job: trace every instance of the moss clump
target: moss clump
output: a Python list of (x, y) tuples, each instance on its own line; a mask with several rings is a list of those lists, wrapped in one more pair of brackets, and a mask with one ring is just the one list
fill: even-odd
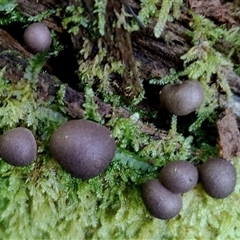
[[(223, 200), (217, 200), (210, 197), (203, 191), (200, 185), (183, 195), (183, 208), (178, 216), (168, 221), (159, 220), (151, 217), (145, 208), (141, 199), (140, 186), (147, 179), (154, 177), (154, 174), (136, 170), (126, 165), (120, 164), (117, 156), (105, 174), (87, 181), (76, 180), (64, 172), (49, 155), (44, 154), (39, 156), (34, 166), (24, 168), (20, 170), (12, 167), (2, 162), (0, 163), (1, 191), (0, 204), (1, 212), (0, 216), (1, 234), (2, 239), (28, 238), (37, 239), (41, 238), (48, 239), (54, 239), (66, 237), (70, 238), (101, 239), (110, 239), (114, 238), (125, 239), (137, 238), (146, 239), (181, 239), (185, 238), (194, 239), (200, 238), (215, 239), (236, 239), (240, 237), (240, 233), (237, 220), (240, 213), (238, 202), (240, 195), (239, 180), (234, 193), (229, 197)], [(239, 159), (235, 163), (239, 179), (240, 173)]]

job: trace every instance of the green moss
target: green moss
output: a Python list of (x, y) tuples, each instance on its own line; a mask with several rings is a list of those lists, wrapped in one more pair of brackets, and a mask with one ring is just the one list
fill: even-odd
[(145, 135), (141, 133), (140, 127), (137, 124), (137, 120), (139, 119), (134, 117), (138, 114), (133, 115), (129, 117), (131, 118), (126, 118), (120, 117), (112, 118), (109, 124), (112, 128), (112, 132), (116, 140), (119, 147), (123, 149), (126, 149), (132, 151), (138, 152), (141, 147), (141, 146), (145, 145), (149, 142), (149, 138)]
[[(87, 181), (83, 181), (72, 178), (59, 167), (55, 161), (45, 155), (39, 155), (37, 162), (29, 167), (21, 168), (14, 168), (1, 161), (0, 166), (1, 187), (0, 206), (1, 210), (0, 219), (1, 239), (60, 239), (64, 237), (71, 239), (79, 238), (86, 239), (170, 239), (238, 239), (240, 235), (237, 220), (239, 216), (238, 198), (240, 197), (239, 180), (234, 193), (230, 197), (220, 200), (213, 199), (204, 192), (200, 184), (193, 190), (183, 195), (183, 208), (178, 216), (168, 221), (152, 218), (146, 210), (141, 200), (140, 187), (141, 183), (155, 175), (119, 164), (118, 156), (103, 175)], [(239, 178), (240, 170), (239, 159), (235, 163)]]
[(2, 0), (0, 4), (0, 25), (9, 25), (16, 22), (20, 22), (23, 23), (27, 21), (26, 17), (23, 16), (17, 9), (17, 4), (15, 0), (9, 0), (11, 1), (6, 0)]
[[(17, 82), (11, 83), (4, 77), (4, 73), (9, 70), (5, 68), (2, 69), (0, 73), (0, 88), (1, 86), (0, 95), (1, 104), (0, 109), (0, 115), (1, 119), (0, 126), (1, 131), (16, 127), (20, 125), (25, 126), (31, 129), (36, 132), (40, 135), (44, 134), (45, 138), (49, 138), (50, 135), (58, 125), (63, 123), (68, 119), (65, 115), (61, 113), (61, 102), (58, 94), (56, 98), (54, 98), (44, 101), (38, 98), (38, 95), (36, 91), (36, 83), (39, 74), (42, 67), (42, 60), (39, 64), (34, 61), (39, 58), (34, 58), (30, 62), (26, 69), (25, 78), (23, 78)], [(59, 91), (61, 91), (61, 87)]]
[(53, 9), (48, 9), (34, 16), (32, 16), (28, 17), (28, 22), (39, 22), (43, 21), (43, 20), (48, 18), (51, 17), (51, 16), (56, 14), (56, 9), (51, 8)]
[(168, 162), (176, 160), (187, 160), (192, 161), (191, 154), (192, 156), (191, 149), (193, 148), (192, 141), (193, 143), (193, 138), (192, 136), (184, 137), (182, 134), (178, 133), (176, 128), (177, 126), (177, 118), (174, 116), (172, 119), (172, 123), (170, 131), (164, 137), (164, 135), (158, 140), (153, 140), (151, 141), (139, 152), (140, 156), (151, 159), (151, 160), (155, 166), (163, 167), (167, 162)]
[(103, 118), (101, 118), (101, 117), (97, 110), (98, 110), (98, 107), (95, 102), (95, 97), (94, 93), (92, 89), (88, 87), (85, 87), (84, 92), (85, 102), (83, 103), (84, 113), (84, 118), (86, 119), (90, 119), (97, 122), (102, 123), (104, 122)]
[(63, 27), (67, 29), (69, 33), (77, 34), (79, 31), (79, 27), (81, 26), (86, 28), (88, 25), (89, 21), (84, 13), (84, 9), (82, 5), (80, 5), (76, 7), (74, 6), (68, 6), (65, 10), (65, 16), (62, 22)]
[(161, 0), (163, 1), (155, 0), (141, 0), (141, 9), (139, 13), (139, 18), (145, 23), (149, 23), (152, 17), (157, 17), (158, 19), (156, 24), (154, 28), (154, 31), (155, 37), (159, 38), (161, 35), (165, 27), (167, 22), (177, 18), (180, 16), (180, 8), (183, 3), (183, 1), (181, 0), (177, 1), (173, 0)]
[(168, 74), (163, 77), (164, 78), (158, 79), (150, 79), (149, 82), (150, 84), (157, 85), (162, 85), (178, 83), (180, 81), (179, 78), (179, 73), (174, 69), (170, 69)]
[(98, 53), (93, 57), (89, 56), (92, 54), (92, 49), (95, 45), (87, 39), (86, 39), (83, 44), (80, 54), (83, 57), (78, 61), (79, 67), (78, 71), (81, 82), (80, 81), (81, 86), (87, 86), (95, 89), (96, 94), (100, 94), (104, 96), (107, 95), (113, 95), (114, 91), (113, 87), (111, 83), (114, 74), (122, 75), (124, 70), (123, 63), (120, 61), (114, 60), (114, 57), (108, 58), (108, 53), (103, 42), (103, 39), (99, 39), (97, 45), (98, 49)]
[(175, 8), (174, 6), (176, 16), (178, 16), (180, 14), (176, 12), (178, 11), (179, 13), (179, 8), (182, 2), (182, 1), (167, 0), (163, 0), (162, 2), (161, 11), (160, 9), (158, 20), (156, 25), (154, 29), (154, 33), (157, 38), (159, 38), (161, 35), (168, 20), (170, 20), (170, 11), (174, 4)]
[(27, 17), (22, 14), (18, 8), (18, 2), (14, 0), (2, 0), (0, 4), (0, 25), (10, 25), (13, 23), (27, 23), (25, 24), (32, 22), (39, 22), (55, 14), (56, 14), (56, 9), (49, 9), (38, 14), (34, 16)]

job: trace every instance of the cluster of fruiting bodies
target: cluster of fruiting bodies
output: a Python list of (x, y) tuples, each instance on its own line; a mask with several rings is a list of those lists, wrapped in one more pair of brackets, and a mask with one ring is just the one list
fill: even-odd
[(211, 197), (219, 199), (220, 198), (224, 198), (230, 195), (234, 190), (236, 183), (236, 171), (233, 165), (228, 161), (224, 159), (216, 157), (212, 157), (197, 168), (192, 163), (185, 161), (174, 161), (169, 163), (161, 169), (158, 179), (151, 179), (144, 184), (142, 190), (142, 196), (145, 206), (153, 216), (162, 219), (169, 219), (176, 216), (180, 211), (182, 207), (182, 201), (181, 194), (185, 193), (193, 189), (199, 180), (202, 184), (203, 188)]
[[(53, 134), (50, 140), (50, 150), (54, 159), (68, 172), (73, 176), (78, 178), (85, 179), (92, 178), (102, 173), (110, 163), (114, 156), (115, 152), (115, 141), (110, 131), (106, 127), (92, 121), (86, 120), (71, 120), (59, 127)], [(35, 139), (31, 131), (25, 128), (19, 127), (6, 131), (0, 138), (0, 157), (6, 162), (14, 166), (25, 166), (31, 163), (36, 159), (37, 153), (37, 147)]]
[[(142, 195), (143, 201), (146, 207), (153, 216), (162, 219), (168, 219), (177, 215), (180, 211), (182, 207), (182, 201), (181, 194), (191, 190), (197, 183), (200, 180), (205, 191), (213, 198), (224, 198), (230, 195), (233, 191), (236, 184), (236, 171), (233, 165), (228, 161), (224, 159), (216, 157), (212, 157), (208, 161), (197, 167), (189, 162), (181, 160), (169, 163), (161, 169), (158, 179), (152, 179), (147, 181), (142, 188)], [(50, 150), (53, 157), (62, 167), (74, 177), (83, 179), (87, 179), (95, 177), (104, 172), (113, 159), (116, 147), (114, 138), (109, 130), (104, 126), (89, 120), (70, 120), (58, 128), (53, 134), (50, 140)], [(160, 101), (162, 106), (172, 114), (180, 116), (186, 115), (198, 109), (204, 100), (204, 92), (200, 83), (196, 81), (192, 81), (188, 80), (178, 84), (169, 84), (164, 86), (160, 94)], [(6, 131), (0, 138), (0, 157), (6, 162), (14, 166), (25, 166), (30, 164), (37, 158), (37, 145), (31, 130), (21, 127)], [(42, 52), (48, 50), (52, 42), (50, 30), (43, 23), (33, 23), (25, 30), (24, 37), (24, 41), (28, 49), (33, 53)]]

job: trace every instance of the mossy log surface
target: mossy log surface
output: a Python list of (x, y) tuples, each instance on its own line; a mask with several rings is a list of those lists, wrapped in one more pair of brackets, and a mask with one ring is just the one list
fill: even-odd
[[(107, 103), (99, 96), (93, 97), (97, 112), (109, 128), (113, 128), (119, 145), (112, 163), (102, 175), (87, 181), (73, 178), (58, 165), (52, 158), (48, 148), (49, 136), (59, 122), (50, 121), (44, 126), (44, 122), (38, 121), (37, 130), (30, 124), (35, 133), (39, 149), (38, 157), (36, 163), (23, 169), (15, 168), (0, 161), (1, 189), (0, 239), (30, 238), (35, 239), (60, 239), (64, 238), (81, 239), (228, 239), (236, 239), (240, 237), (240, 232), (238, 227), (240, 186), (239, 179), (234, 193), (227, 199), (216, 200), (206, 195), (200, 183), (191, 191), (183, 195), (183, 209), (177, 217), (168, 221), (163, 221), (151, 217), (141, 201), (141, 186), (147, 179), (157, 177), (159, 168), (172, 158), (180, 156), (197, 164), (212, 154), (222, 154), (227, 160), (240, 153), (239, 131), (234, 113), (226, 107), (218, 122), (209, 120), (206, 132), (202, 131), (199, 135), (184, 129), (178, 134), (177, 123), (183, 126), (186, 118), (189, 124), (198, 114), (183, 118), (168, 117), (168, 130), (154, 123), (155, 118), (146, 116), (156, 112), (160, 115), (169, 114), (164, 112), (159, 113), (159, 101), (151, 106), (148, 96), (157, 98), (161, 87), (149, 83), (151, 79), (160, 79), (168, 74), (173, 69), (181, 71), (185, 67), (181, 57), (193, 47), (192, 39), (189, 34), (192, 17), (189, 13), (189, 9), (210, 18), (217, 24), (225, 24), (229, 29), (233, 26), (240, 26), (240, 19), (231, 13), (239, 1), (208, 1), (186, 0), (181, 8), (181, 14), (178, 19), (167, 23), (160, 37), (156, 38), (153, 32), (157, 19), (136, 31), (129, 32), (123, 27), (113, 28), (112, 23), (125, 5), (129, 5), (137, 15), (140, 10), (140, 0), (107, 0), (107, 5), (105, 33), (101, 38), (102, 44), (107, 53), (105, 60), (113, 55), (115, 60), (124, 63), (123, 75), (111, 79), (119, 89), (119, 95), (123, 95), (121, 106)], [(70, 6), (77, 6), (77, 0), (40, 0), (36, 1), (24, 0), (16, 0), (18, 10), (26, 17), (33, 17), (51, 9), (58, 9), (53, 16), (47, 17), (43, 21), (59, 38), (66, 48), (56, 57), (50, 57), (38, 75), (35, 84), (33, 97), (25, 98), (36, 100), (30, 109), (35, 111), (39, 105), (53, 114), (59, 111), (54, 120), (61, 116), (64, 120), (68, 118), (84, 118), (87, 95), (78, 84), (79, 78), (76, 73), (79, 69), (77, 57), (83, 46), (84, 39), (88, 39), (91, 33), (80, 27), (77, 34), (71, 34), (62, 26), (63, 10)], [(24, 79), (33, 56), (24, 44), (22, 37), (26, 23), (15, 22), (10, 26), (0, 26), (0, 67), (4, 80), (11, 81), (13, 93), (15, 84)], [(221, 73), (226, 79), (237, 103), (240, 95), (240, 78), (233, 70), (231, 66), (221, 67)], [(127, 107), (127, 100), (140, 95), (142, 81), (146, 91), (146, 98), (137, 106)], [(226, 55), (231, 51), (232, 45), (219, 38), (213, 47), (221, 54)], [(80, 1), (89, 17), (93, 18), (95, 0)], [(55, 99), (62, 86), (66, 86), (63, 98), (64, 106), (57, 102), (64, 110), (55, 107)], [(239, 64), (239, 55), (237, 50), (230, 59), (234, 64)], [(233, 160), (238, 176), (240, 175), (239, 158)], [(53, 109), (37, 102), (51, 103), (52, 98), (54, 103)], [(92, 52), (96, 51), (98, 40), (92, 40)], [(16, 94), (10, 97), (13, 102), (21, 90), (17, 89)], [(128, 148), (120, 147), (126, 143), (122, 139), (127, 140)], [(133, 22), (132, 16), (128, 16), (126, 21)], [(205, 145), (204, 136), (209, 140)], [(19, 124), (26, 123), (22, 118)], [(217, 143), (217, 130), (220, 138)], [(145, 112), (141, 115), (141, 106)], [(139, 129), (140, 133), (134, 133)], [(154, 119), (152, 123), (149, 119)]]
[[(149, 79), (163, 77), (168, 73), (170, 68), (178, 69), (182, 69), (183, 67), (180, 57), (190, 49), (191, 45), (191, 40), (187, 33), (189, 29), (189, 25), (190, 17), (183, 13), (178, 20), (167, 24), (161, 38), (157, 39), (154, 35), (153, 30), (155, 23), (154, 21), (144, 29), (136, 31), (131, 34), (124, 30), (114, 33), (119, 37), (113, 41), (106, 41), (106, 46), (112, 45), (114, 47), (117, 43), (118, 47), (109, 54), (119, 54), (119, 58), (125, 63), (125, 68), (134, 69), (137, 61), (140, 65), (139, 71), (140, 75), (139, 77), (145, 81)], [(22, 14), (26, 16), (34, 16), (46, 10), (57, 6), (64, 7), (76, 4), (74, 1), (65, 1), (63, 2), (51, 0), (34, 2), (17, 0), (18, 7)], [(23, 43), (21, 36), (6, 27), (6, 30), (0, 28), (0, 45), (2, 50), (15, 50), (21, 54), (24, 59), (33, 56), (26, 48)], [(61, 25), (61, 14), (57, 17), (51, 17), (43, 21), (49, 28), (54, 30), (60, 34), (63, 38), (68, 35)], [(223, 69), (232, 91), (238, 95), (240, 92), (240, 78), (230, 69)], [(206, 16), (218, 18), (216, 14), (218, 8), (222, 12), (225, 5), (217, 4), (214, 9), (211, 16), (210, 11), (202, 11), (209, 6), (202, 4), (195, 6), (193, 1), (189, 1), (190, 6), (198, 12), (205, 13)], [(82, 39), (85, 33), (83, 32), (76, 35), (72, 35), (70, 42), (73, 52), (77, 53), (82, 48)], [(135, 90), (134, 94), (138, 93), (138, 84), (135, 75), (132, 80), (126, 74), (120, 86), (124, 90), (126, 86), (126, 81), (132, 81)], [(225, 53), (232, 47), (227, 43), (220, 40), (216, 45), (219, 51)], [(238, 24), (237, 19), (232, 19), (227, 10), (225, 13), (226, 17), (221, 19), (226, 24)], [(58, 67), (48, 63), (46, 67), (49, 73), (54, 75)], [(140, 7), (138, 1), (129, 1), (128, 4), (137, 12)], [(110, 1), (109, 12), (113, 12), (116, 7), (119, 11), (120, 5)], [(19, 70), (17, 74), (9, 75), (10, 79), (18, 78), (19, 80), (22, 76), (22, 72)], [(11, 64), (17, 66), (19, 63), (19, 58), (11, 59)], [(92, 4), (90, 0), (86, 7), (87, 11), (91, 11)], [(226, 6), (231, 9), (232, 5), (228, 2)], [(102, 112), (110, 111), (110, 108), (106, 106), (106, 109)], [(77, 117), (80, 113), (71, 113)], [(23, 28), (16, 32), (23, 33)], [(75, 58), (70, 53), (69, 58)], [(75, 61), (70, 59), (65, 59), (65, 61)], [(110, 22), (112, 16), (108, 16)], [(168, 39), (166, 42), (166, 36)]]
[[(150, 79), (164, 77), (172, 68), (178, 70), (183, 68), (183, 63), (180, 57), (186, 53), (191, 47), (191, 39), (188, 34), (189, 28), (190, 17), (187, 13), (186, 9), (182, 8), (182, 13), (179, 19), (167, 24), (160, 38), (155, 38), (153, 29), (156, 23), (154, 19), (151, 23), (144, 28), (130, 33), (123, 29), (114, 30), (110, 26), (114, 18), (113, 11), (120, 11), (122, 4), (127, 3), (137, 13), (140, 8), (138, 1), (109, 1), (107, 7), (105, 47), (109, 50), (109, 55), (117, 55), (119, 59), (123, 61), (126, 69), (133, 69), (133, 76), (129, 77), (127, 70), (123, 76), (122, 81), (119, 86), (123, 92), (126, 88), (128, 84), (133, 85), (134, 89), (133, 95), (138, 94), (140, 90), (138, 88), (139, 78), (146, 82)], [(6, 66), (8, 70), (4, 73), (6, 78), (12, 81), (18, 81), (24, 76), (24, 72), (27, 65), (27, 60), (33, 56), (27, 49), (22, 40), (23, 27), (16, 32), (6, 26), (0, 29), (0, 67)], [(220, 23), (224, 23), (230, 27), (233, 25), (238, 25), (239, 19), (232, 18), (228, 11), (232, 9), (234, 3), (201, 3), (196, 4), (196, 1), (188, 1), (189, 7), (205, 16), (213, 18)], [(51, 60), (46, 63), (45, 67), (46, 73), (39, 75), (38, 88), (40, 98), (47, 100), (56, 94), (59, 88), (62, 79), (57, 80), (59, 69), (65, 68), (63, 61), (59, 66)], [(61, 25), (62, 17), (60, 13), (58, 16), (50, 17), (43, 21), (49, 28), (55, 30), (63, 39), (67, 39), (67, 43), (70, 47), (68, 59), (61, 59), (65, 62), (76, 62), (75, 54), (81, 50), (83, 42), (82, 38), (87, 37), (87, 33), (83, 31), (75, 35), (69, 35)], [(70, 5), (78, 5), (73, 1), (66, 1), (62, 2), (53, 0), (35, 2), (18, 0), (18, 9), (25, 17), (34, 16), (52, 8), (60, 7), (64, 8)], [(74, 118), (83, 118), (84, 115), (82, 105), (84, 102), (84, 94), (71, 87), (71, 83), (67, 88), (65, 98), (66, 110), (69, 115)], [(122, 108), (115, 109), (110, 105), (105, 103), (97, 97), (94, 98), (97, 105), (100, 116), (105, 117), (114, 114), (129, 118), (130, 114), (126, 109)], [(240, 77), (231, 70), (233, 69), (222, 68), (222, 72), (225, 76), (233, 93), (240, 94)], [(140, 120), (138, 122), (142, 132), (151, 135), (154, 139), (158, 139), (166, 133)], [(224, 54), (231, 50), (231, 45), (221, 39), (215, 44), (218, 51)], [(90, 14), (93, 9), (94, 2), (89, 0), (85, 6), (86, 9)], [(15, 50), (7, 54), (3, 50)], [(138, 73), (136, 73), (136, 62), (139, 66)], [(111, 34), (118, 36), (112, 40)], [(234, 60), (238, 61), (237, 54)], [(67, 84), (68, 80), (63, 79)]]

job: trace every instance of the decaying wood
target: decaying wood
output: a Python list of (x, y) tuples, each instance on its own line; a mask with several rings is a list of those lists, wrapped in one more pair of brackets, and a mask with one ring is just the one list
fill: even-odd
[[(161, 37), (157, 40), (154, 36), (153, 29), (155, 22), (143, 29), (132, 33), (131, 35), (122, 29), (116, 31), (115, 29), (109, 28), (106, 29), (106, 45), (107, 43), (111, 53), (115, 56), (119, 54), (122, 57), (127, 69), (132, 69), (134, 74), (137, 75), (134, 68), (135, 62), (135, 58), (140, 64), (140, 78), (145, 80), (147, 79), (163, 77), (168, 73), (170, 68), (181, 69), (182, 67), (182, 62), (179, 58), (191, 48), (191, 40), (187, 34), (190, 18), (183, 12), (182, 16), (178, 20), (172, 23), (168, 23)], [(207, 17), (214, 18), (218, 21), (227, 25), (240, 25), (240, 21), (236, 12), (230, 10), (234, 8), (234, 3), (222, 3), (219, 1), (204, 1), (188, 0), (187, 2), (190, 8), (197, 12), (201, 13)], [(34, 2), (23, 0), (17, 0), (19, 6), (19, 10), (26, 16), (34, 16), (42, 12), (52, 8), (60, 4), (57, 0), (39, 1)], [(116, 16), (115, 16), (114, 12), (120, 12), (122, 5), (121, 1), (117, 1), (109, 0), (107, 8), (107, 23), (113, 21)], [(50, 17), (46, 20), (44, 22), (48, 27), (55, 30), (60, 34), (66, 33), (66, 32), (61, 25), (61, 14), (57, 17)], [(79, 34), (72, 36), (72, 41), (73, 47), (76, 52), (80, 51), (82, 46), (82, 38), (85, 33), (80, 31)], [(220, 38), (219, 43), (215, 43), (219, 51), (224, 53), (231, 48), (228, 43), (224, 43)], [(124, 0), (136, 13), (140, 8), (139, 2), (136, 0)], [(93, 5), (92, 1), (88, 1), (86, 7), (90, 17), (93, 10)], [(61, 3), (63, 8), (74, 3), (74, 1), (67, 0)], [(118, 36), (112, 41), (109, 40), (109, 34)], [(128, 70), (125, 73), (124, 81), (129, 80)], [(218, 14), (222, 10), (226, 11), (220, 14)], [(136, 81), (131, 83), (136, 86)], [(119, 50), (113, 49), (118, 46)], [(137, 79), (135, 75), (132, 80)], [(133, 46), (129, 46), (131, 42)], [(233, 90), (237, 88), (234, 86)]]
[(179, 58), (184, 54), (190, 49), (189, 38), (186, 34), (187, 30), (181, 23), (176, 21), (177, 22), (167, 24), (163, 34), (163, 35), (170, 40), (167, 42), (162, 38), (159, 39), (155, 38), (153, 30), (154, 25), (148, 26), (143, 30), (136, 32), (132, 32), (132, 42), (135, 56), (137, 60), (140, 64), (140, 68), (141, 76), (144, 79), (159, 78), (163, 77), (168, 73), (170, 68), (181, 69), (182, 67), (182, 62)]
[[(20, 0), (15, 1), (18, 3), (18, 9), (25, 17), (35, 16), (49, 9), (54, 8), (59, 5), (59, 2), (57, 0), (37, 1), (32, 1)], [(64, 30), (60, 23), (61, 23), (61, 17), (49, 17), (48, 19), (43, 21), (49, 28), (54, 30), (58, 32), (58, 33), (62, 33), (65, 31)], [(65, 1), (65, 3), (62, 3), (62, 7), (66, 7), (69, 1)]]
[(191, 9), (192, 9), (197, 13), (204, 15), (205, 17), (209, 17), (219, 22), (220, 23), (224, 23), (228, 25), (229, 27), (234, 26), (238, 24), (236, 18), (238, 18), (237, 10), (235, 4), (232, 2), (227, 2), (222, 4), (221, 1), (217, 0), (204, 1), (192, 0), (188, 0), (188, 3)]
[[(5, 67), (4, 77), (13, 82), (20, 81), (24, 76), (25, 70), (27, 66), (27, 61), (20, 56), (16, 56), (15, 52), (0, 52), (0, 68)], [(47, 101), (54, 96), (55, 96), (60, 87), (61, 83), (56, 77), (46, 73), (41, 73), (38, 78), (37, 87), (38, 98), (45, 100), (43, 101)], [(65, 96), (66, 110), (72, 117), (79, 118), (83, 118), (83, 109), (82, 105), (85, 101), (84, 94), (73, 89), (67, 86)], [(110, 105), (105, 103), (96, 97), (95, 101), (98, 107), (99, 114), (103, 117), (111, 113), (112, 109)]]
[[(109, 28), (106, 31), (106, 45), (108, 45), (109, 53), (114, 56), (118, 55), (124, 61), (126, 68), (122, 84), (124, 89), (127, 85), (127, 80), (136, 89), (136, 93), (139, 91), (138, 78), (136, 71), (136, 60), (139, 64), (139, 70), (140, 74), (139, 78), (145, 80), (164, 77), (168, 73), (170, 68), (180, 69), (183, 67), (180, 57), (190, 49), (191, 45), (191, 40), (187, 34), (189, 27), (188, 21), (190, 21), (187, 15), (183, 14), (178, 20), (167, 24), (161, 38), (158, 39), (154, 37), (153, 28), (155, 24), (154, 21), (144, 29), (134, 32), (131, 35), (124, 30), (116, 30)], [(231, 10), (235, 3), (222, 3), (219, 1), (203, 1), (189, 0), (188, 3), (190, 8), (211, 18), (217, 17), (215, 13), (224, 8)], [(32, 2), (23, 0), (17, 0), (19, 6), (19, 10), (26, 16), (34, 16), (50, 8), (50, 9), (60, 4), (58, 1), (54, 0)], [(24, 56), (29, 57), (30, 53), (26, 51), (20, 44), (13, 46), (16, 41), (10, 40), (4, 34), (0, 32), (1, 36), (1, 45), (6, 49), (15, 49), (20, 51)], [(233, 72), (232, 69), (228, 69), (226, 76), (232, 91), (238, 95), (240, 91), (240, 77)], [(50, 17), (43, 22), (50, 28), (55, 30), (60, 34), (67, 34), (61, 25), (61, 14), (57, 17)], [(113, 21), (115, 16), (113, 11), (121, 11), (121, 2), (111, 0), (108, 4), (108, 11), (109, 15), (106, 17), (109, 22)], [(73, 47), (76, 53), (80, 51), (83, 43), (82, 38), (86, 33), (80, 32), (76, 35), (71, 36)], [(230, 51), (231, 46), (220, 39), (216, 44), (217, 50), (226, 54)], [(235, 25), (240, 25), (237, 17), (233, 18), (234, 13), (230, 14), (225, 13), (226, 16), (222, 22), (229, 25), (235, 20)], [(127, 2), (133, 9), (136, 13), (140, 8), (139, 2), (133, 0), (129, 1), (125, 0), (122, 2)], [(92, 1), (87, 1), (86, 8), (91, 14), (93, 4)], [(119, 37), (113, 41), (110, 40), (111, 31), (116, 31), (114, 35)], [(75, 1), (64, 1), (62, 8), (72, 4)], [(133, 76), (128, 73), (132, 70)], [(230, 5), (226, 8), (225, 4)]]
[[(27, 66), (27, 61), (20, 56), (13, 52), (0, 52), (0, 70), (5, 66), (4, 77), (13, 82), (20, 81), (24, 76), (25, 70)], [(73, 118), (80, 119), (84, 117), (84, 111), (83, 104), (85, 100), (84, 94), (73, 89), (67, 86), (66, 89), (64, 100), (66, 107), (66, 112)], [(61, 83), (56, 77), (46, 73), (41, 73), (38, 78), (37, 87), (38, 98), (42, 99), (47, 101), (57, 94), (58, 89), (59, 90)], [(94, 98), (96, 104), (98, 107), (97, 112), (103, 117), (109, 117), (113, 115), (126, 118), (130, 117), (130, 113), (125, 109), (121, 107), (116, 109), (112, 108), (111, 105), (107, 104), (97, 97)], [(151, 136), (155, 139), (159, 139), (166, 135), (166, 132), (155, 128), (153, 125), (144, 123), (140, 120), (136, 121), (139, 126), (141, 131)]]
[(25, 49), (20, 43), (4, 30), (0, 28), (0, 46), (2, 49), (3, 50), (13, 50), (17, 51), (23, 55), (23, 56), (27, 57), (31, 57), (33, 55)]
[[(131, 34), (123, 29), (114, 29), (111, 27), (106, 27), (105, 45), (108, 47), (108, 52), (124, 62), (125, 66), (125, 72), (123, 78), (123, 89), (129, 84), (136, 88), (135, 94), (139, 91), (138, 86), (139, 83), (138, 78), (142, 79), (146, 81), (153, 78), (159, 78), (164, 77), (172, 67), (177, 70), (183, 68), (180, 57), (190, 49), (191, 45), (191, 40), (187, 34), (189, 27), (189, 16), (183, 13), (180, 18), (176, 21), (167, 24), (163, 33), (159, 39), (155, 38), (153, 29), (155, 25), (155, 22)], [(32, 56), (20, 42), (4, 30), (0, 28), (0, 50), (14, 50), (17, 52), (8, 55), (4, 52), (0, 53), (0, 68), (6, 66), (12, 70), (5, 72), (7, 78), (13, 81), (18, 81), (23, 77), (27, 62), (22, 58), (28, 58)], [(192, 9), (229, 26), (236, 25), (240, 25), (238, 17), (234, 17), (226, 11), (224, 13), (224, 4), (230, 4), (230, 10), (233, 3), (224, 3), (217, 1), (203, 1), (189, 0), (188, 3)], [(58, 5), (64, 8), (76, 2), (69, 0), (64, 2), (55, 0), (42, 0), (35, 1), (17, 0), (19, 10), (26, 16), (34, 16), (49, 9), (54, 8)], [(84, 97), (83, 93), (78, 92), (71, 88), (67, 87), (65, 98), (66, 110), (71, 117), (76, 118), (83, 118), (83, 109)], [(60, 82), (55, 77), (48, 74), (40, 74), (38, 84), (39, 97), (46, 99), (55, 95), (59, 87)], [(125, 117), (129, 117), (129, 112), (122, 108), (114, 109), (109, 105), (97, 98), (95, 98), (99, 113), (103, 117), (114, 114)], [(49, 28), (55, 30), (60, 36), (68, 34), (61, 25), (62, 16), (61, 10), (57, 16), (51, 17), (43, 21)], [(240, 95), (240, 77), (233, 72), (232, 69), (222, 69), (225, 75), (233, 92)], [(116, 12), (120, 13), (122, 6), (121, 1), (109, 0), (107, 7), (108, 9), (106, 18), (107, 24), (113, 21), (116, 17)], [(80, 51), (83, 43), (83, 38), (87, 33), (80, 30), (78, 34), (71, 36), (71, 41), (72, 47), (76, 53)], [(160, 138), (162, 133), (153, 126), (144, 123), (140, 120), (138, 123), (142, 131), (156, 138)], [(220, 39), (216, 45), (220, 52), (228, 51), (231, 47)], [(127, 2), (133, 9), (136, 13), (140, 8), (139, 1), (135, 0), (128, 1), (124, 0), (123, 3)], [(89, 0), (84, 3), (90, 17), (93, 10), (93, 0)], [(138, 61), (140, 77), (136, 72), (136, 62)], [(225, 15), (220, 17), (219, 12)], [(114, 39), (110, 38), (113, 33)], [(18, 57), (19, 54), (24, 57)]]
[(235, 117), (234, 113), (233, 112), (230, 108), (228, 108), (221, 114), (220, 119), (217, 123), (217, 125), (219, 136), (219, 144), (221, 149), (220, 153), (222, 157), (228, 160), (235, 156), (240, 156), (240, 134)]
[(136, 61), (134, 57), (133, 52), (130, 33), (126, 30), (122, 28), (112, 27), (112, 23), (117, 20), (117, 15), (121, 13), (122, 5), (122, 1), (109, 0), (107, 4), (106, 13), (107, 13), (106, 18), (106, 33), (104, 37), (106, 46), (110, 51), (110, 55), (115, 57), (116, 60), (121, 60), (124, 65), (124, 70), (121, 82), (118, 86), (120, 86), (121, 90), (124, 94), (126, 96), (132, 99), (141, 93), (141, 86), (139, 76), (137, 70)]

